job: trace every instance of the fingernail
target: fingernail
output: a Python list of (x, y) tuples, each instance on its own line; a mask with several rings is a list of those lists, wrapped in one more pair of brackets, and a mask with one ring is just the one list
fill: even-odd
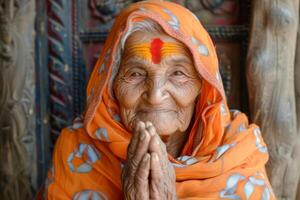
[(157, 154), (158, 153), (152, 153), (153, 158), (157, 161), (159, 160), (159, 158)]
[(141, 128), (142, 124), (140, 120), (138, 123), (138, 128)]
[(159, 158), (157, 154), (155, 154), (155, 160), (157, 160), (158, 162)]
[(145, 134), (145, 131), (141, 131), (140, 134), (139, 138), (140, 136), (140, 140), (144, 140), (146, 132)]
[(143, 161), (148, 161), (150, 157), (150, 156), (147, 152), (147, 155), (146, 153), (143, 159), (145, 160)]
[(155, 142), (158, 146), (160, 143), (159, 138), (158, 137), (160, 136), (156, 136), (155, 138)]
[(148, 121), (145, 123), (147, 128), (148, 128), (153, 124), (149, 121)]
[(154, 129), (150, 127), (147, 129), (151, 136), (154, 136), (155, 134), (154, 130), (152, 130)]

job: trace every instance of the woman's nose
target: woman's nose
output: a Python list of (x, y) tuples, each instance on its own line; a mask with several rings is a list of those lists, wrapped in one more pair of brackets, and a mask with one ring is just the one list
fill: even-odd
[(158, 77), (155, 77), (157, 78), (151, 80), (147, 86), (147, 90), (145, 96), (146, 99), (148, 103), (152, 105), (156, 105), (160, 104), (166, 99), (167, 95), (167, 93), (165, 87), (165, 81), (162, 79)]

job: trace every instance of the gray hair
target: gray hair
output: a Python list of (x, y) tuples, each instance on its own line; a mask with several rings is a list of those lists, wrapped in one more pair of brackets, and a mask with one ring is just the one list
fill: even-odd
[(123, 35), (120, 41), (120, 43), (117, 50), (115, 60), (113, 64), (112, 71), (111, 79), (110, 80), (109, 85), (112, 96), (113, 94), (113, 82), (119, 70), (121, 62), (122, 55), (124, 50), (126, 41), (128, 38), (132, 33), (140, 31), (140, 32), (158, 35), (164, 34), (165, 33), (160, 25), (152, 20), (146, 19), (148, 20), (144, 20), (137, 22), (131, 23), (130, 22), (128, 31)]

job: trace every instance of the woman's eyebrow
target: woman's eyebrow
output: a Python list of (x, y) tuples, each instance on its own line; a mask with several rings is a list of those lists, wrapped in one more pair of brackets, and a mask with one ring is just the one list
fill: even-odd
[(165, 59), (166, 64), (167, 63), (183, 63), (191, 65), (193, 65), (193, 64), (192, 60), (187, 57), (182, 55), (180, 56), (174, 56), (176, 55), (168, 57)]
[(135, 65), (148, 66), (150, 64), (149, 61), (146, 60), (138, 57), (130, 57), (132, 58), (124, 59), (126, 60), (121, 63), (124, 65)]

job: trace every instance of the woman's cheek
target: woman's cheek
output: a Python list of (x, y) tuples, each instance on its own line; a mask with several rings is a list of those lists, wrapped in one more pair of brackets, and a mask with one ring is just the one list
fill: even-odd
[(120, 103), (123, 107), (128, 108), (128, 109), (136, 106), (138, 102), (140, 97), (141, 97), (141, 91), (140, 86), (137, 86), (132, 84), (124, 83), (125, 84), (121, 84), (120, 89), (119, 95), (119, 99)]
[(198, 95), (200, 90), (200, 86), (197, 84), (188, 82), (184, 84), (179, 86), (174, 87), (173, 85), (171, 93), (178, 105), (182, 107), (187, 107), (194, 103), (195, 100)]

